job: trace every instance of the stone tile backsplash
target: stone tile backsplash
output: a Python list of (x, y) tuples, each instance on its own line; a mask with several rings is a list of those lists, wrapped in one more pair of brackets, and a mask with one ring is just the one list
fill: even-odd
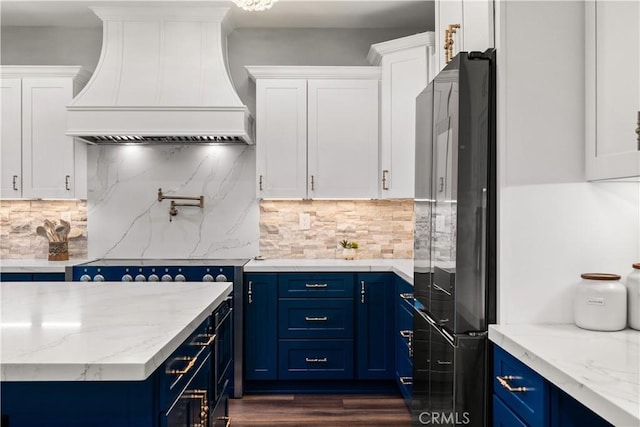
[[(309, 259), (342, 258), (342, 249), (337, 242), (343, 239), (358, 242), (359, 246), (356, 257), (363, 259), (386, 258), (413, 258), (413, 199), (398, 199), (394, 200), (298, 200), (291, 201), (265, 200), (260, 201), (260, 255), (266, 258), (304, 258)], [(310, 214), (310, 228), (306, 230), (300, 227), (300, 213)]]
[(78, 229), (80, 236), (69, 241), (69, 259), (87, 258), (87, 201), (75, 200), (0, 200), (0, 259), (46, 259), (48, 255), (48, 240), (36, 234), (37, 226), (42, 225), (45, 219), (59, 223), (62, 212), (70, 212), (72, 230)]

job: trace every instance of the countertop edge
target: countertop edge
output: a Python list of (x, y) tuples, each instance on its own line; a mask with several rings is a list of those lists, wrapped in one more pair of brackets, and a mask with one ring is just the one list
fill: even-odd
[(497, 329), (495, 325), (489, 325), (489, 340), (502, 348), (517, 359), (534, 370), (550, 382), (609, 422), (617, 426), (635, 426), (640, 424), (640, 414), (635, 415), (629, 412), (598, 392), (592, 389), (579, 378), (575, 378), (563, 371), (545, 358), (515, 341), (504, 332)]

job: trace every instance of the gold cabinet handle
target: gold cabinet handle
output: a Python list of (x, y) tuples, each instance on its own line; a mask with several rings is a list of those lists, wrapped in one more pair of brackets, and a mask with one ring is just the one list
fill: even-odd
[(508, 375), (506, 376), (496, 376), (496, 378), (503, 388), (507, 389), (510, 392), (517, 393), (531, 391), (532, 389), (531, 388), (523, 387), (514, 387), (510, 385), (508, 381), (517, 379), (521, 379), (521, 377), (520, 377)]
[(194, 366), (196, 362), (198, 357), (180, 356), (182, 357), (177, 357), (173, 359), (172, 363), (178, 361), (186, 361), (188, 362), (184, 369), (180, 370), (174, 369), (168, 369), (167, 367), (166, 373), (170, 374), (181, 375), (188, 373), (193, 367)]
[(413, 300), (414, 298), (414, 294), (412, 293), (402, 293), (398, 295), (405, 300)]
[(305, 316), (305, 321), (328, 321), (328, 317), (327, 316), (319, 317), (313, 317)]
[(68, 192), (70, 189), (70, 175), (65, 175), (65, 188)]
[(259, 178), (259, 190), (262, 191), (263, 191), (263, 175), (260, 175)]
[(182, 396), (182, 398), (189, 399), (196, 399), (200, 401), (200, 419), (201, 423), (193, 425), (206, 426), (208, 425), (209, 408), (208, 403), (208, 390), (194, 389), (196, 390), (186, 390)]
[(218, 417), (217, 420), (222, 421), (226, 421), (225, 426), (226, 427), (230, 427), (231, 423), (231, 418), (227, 416), (223, 417)]
[(207, 334), (201, 334), (196, 337), (196, 340), (200, 338), (204, 338), (207, 340), (205, 341), (194, 341), (192, 345), (205, 347), (210, 345), (214, 342), (216, 338), (215, 334), (211, 335)]
[(450, 24), (445, 30), (445, 41), (444, 45), (445, 55), (445, 62), (448, 64), (453, 57), (453, 49), (454, 41), (453, 36), (458, 31), (456, 30), (460, 28), (460, 24)]
[(252, 290), (252, 281), (249, 281), (248, 284), (248, 290), (247, 294), (248, 298), (248, 304), (252, 304), (253, 303)]
[(308, 363), (326, 363), (328, 362), (328, 358), (327, 357), (321, 358), (310, 358), (306, 357), (305, 360)]
[(382, 189), (385, 190), (389, 190), (388, 186), (387, 185), (387, 176), (389, 172), (389, 170), (383, 170), (382, 173)]
[(411, 385), (413, 384), (412, 377), (399, 377), (399, 380), (401, 384), (406, 385)]

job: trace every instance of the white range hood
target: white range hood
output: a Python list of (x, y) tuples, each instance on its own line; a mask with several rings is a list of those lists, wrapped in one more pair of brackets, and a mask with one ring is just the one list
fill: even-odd
[(229, 8), (211, 7), (182, 7), (92, 7), (93, 12), (103, 21), (103, 43), (101, 56), (94, 74), (86, 86), (68, 106), (68, 134), (94, 144), (111, 143), (253, 143), (253, 119), (239, 98), (230, 79), (227, 64), (226, 36), (231, 29), (225, 22)]

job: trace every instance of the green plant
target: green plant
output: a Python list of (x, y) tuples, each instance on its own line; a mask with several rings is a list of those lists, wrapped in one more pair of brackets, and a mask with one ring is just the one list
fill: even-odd
[(348, 249), (357, 249), (358, 247), (358, 243), (354, 241), (351, 241), (351, 242), (346, 239), (344, 239), (339, 242), (339, 243), (343, 248)]

